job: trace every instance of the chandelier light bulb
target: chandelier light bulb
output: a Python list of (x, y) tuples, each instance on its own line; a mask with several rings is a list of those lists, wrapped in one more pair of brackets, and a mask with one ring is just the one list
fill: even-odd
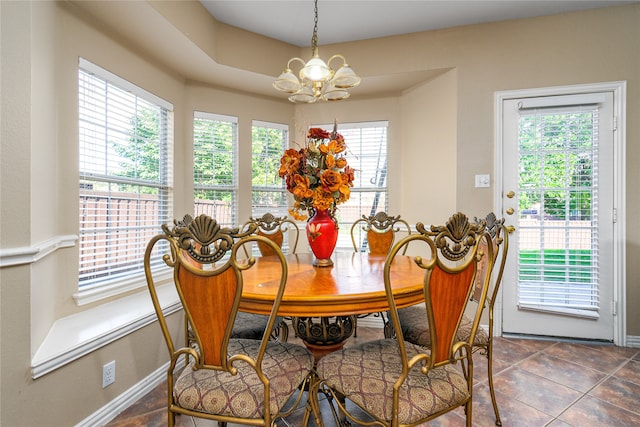
[(320, 57), (315, 56), (308, 61), (305, 66), (301, 71), (301, 75), (302, 79), (306, 79), (315, 82), (324, 82), (328, 80), (333, 74), (333, 72)]

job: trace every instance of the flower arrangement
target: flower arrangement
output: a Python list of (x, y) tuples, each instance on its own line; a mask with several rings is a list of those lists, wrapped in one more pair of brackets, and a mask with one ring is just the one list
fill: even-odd
[(305, 220), (317, 210), (328, 210), (332, 215), (337, 205), (346, 202), (350, 197), (350, 189), (353, 185), (354, 175), (354, 170), (348, 166), (345, 155), (346, 144), (342, 135), (337, 133), (337, 122), (331, 133), (320, 128), (310, 128), (308, 132), (306, 147), (297, 150), (292, 148), (286, 150), (280, 161), (279, 176), (285, 179), (287, 190), (294, 195), (295, 202), (293, 208), (288, 211), (297, 220)]

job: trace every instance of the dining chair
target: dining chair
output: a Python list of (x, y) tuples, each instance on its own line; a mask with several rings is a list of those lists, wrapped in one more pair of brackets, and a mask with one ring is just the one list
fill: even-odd
[[(275, 243), (284, 253), (291, 254), (296, 253), (300, 231), (298, 225), (292, 220), (286, 216), (277, 217), (268, 212), (257, 218), (251, 217), (242, 225), (241, 230), (252, 230), (258, 235), (265, 237)], [(289, 317), (279, 317), (273, 332), (273, 337), (285, 342), (288, 340), (289, 330), (288, 326), (285, 320), (293, 320)], [(245, 314), (245, 323), (248, 327), (250, 324), (263, 324), (265, 320), (263, 315), (249, 314)], [(261, 256), (274, 255), (273, 251), (270, 246), (258, 241), (256, 245)], [(247, 257), (253, 245), (245, 245), (243, 248)]]
[[(354, 252), (367, 252), (372, 255), (386, 256), (392, 247), (396, 239), (397, 233), (402, 233), (411, 234), (411, 228), (407, 221), (398, 216), (390, 216), (385, 212), (382, 211), (368, 217), (364, 215), (353, 223), (351, 227), (350, 232)], [(383, 321), (385, 337), (389, 337), (391, 333), (388, 318), (384, 312), (357, 315), (354, 327), (354, 337), (357, 337), (357, 319), (367, 317), (372, 315), (380, 317)], [(406, 246), (403, 251), (403, 256), (406, 251)]]
[[(502, 425), (494, 391), (492, 358), (493, 348), (493, 337), (494, 305), (502, 279), (505, 263), (508, 253), (508, 233), (504, 224), (505, 220), (496, 218), (495, 214), (491, 212), (485, 217), (486, 229), (489, 239), (481, 239), (479, 251), (487, 252), (487, 246), (492, 245), (493, 261), (486, 256), (479, 265), (480, 270), (489, 267), (489, 261), (493, 276), (490, 278), (489, 287), (483, 308), (488, 310), (488, 330), (479, 327), (473, 341), (473, 352), (479, 352), (487, 358), (488, 383), (497, 426)], [(412, 306), (398, 310), (398, 315), (403, 333), (404, 339), (415, 344), (430, 347), (431, 343), (430, 328), (423, 308), (419, 306)], [(458, 339), (467, 341), (472, 331), (473, 319), (466, 315), (462, 319)], [(475, 288), (471, 300), (479, 305), (481, 299), (481, 293), (484, 285), (481, 274), (476, 277)]]
[[(251, 217), (240, 229), (244, 230), (251, 226), (255, 226), (256, 230), (256, 234), (263, 236), (274, 242), (281, 248), (284, 253), (295, 254), (296, 252), (300, 232), (297, 224), (292, 220), (286, 216), (281, 217), (277, 217), (272, 214), (267, 212), (258, 218)], [(273, 255), (272, 251), (269, 246), (261, 243), (257, 243), (258, 250), (262, 256)], [(248, 256), (248, 249), (245, 247)]]
[[(270, 339), (271, 333), (276, 321), (278, 307), (283, 297), (287, 276), (287, 263), (278, 246), (265, 237), (249, 233), (240, 233), (238, 229), (223, 228), (207, 214), (196, 217), (174, 222), (174, 227), (162, 226), (163, 232), (150, 240), (145, 251), (144, 266), (149, 291), (170, 356), (170, 362), (167, 374), (168, 396), (168, 426), (173, 427), (178, 414), (218, 421), (220, 427), (233, 423), (267, 426), (275, 425), (275, 420), (291, 414), (297, 407), (304, 393), (299, 393), (290, 404), (291, 398), (308, 383), (313, 367), (314, 357), (304, 346)], [(261, 340), (234, 338), (232, 333), (237, 317), (243, 286), (243, 273), (255, 264), (255, 258), (238, 257), (238, 252), (243, 245), (259, 241), (270, 246), (278, 260), (281, 271), (278, 290)], [(178, 346), (158, 299), (157, 286), (166, 282), (165, 270), (169, 272), (194, 337), (190, 345)], [(161, 254), (165, 268), (151, 260), (158, 258), (152, 254)]]
[[(478, 248), (484, 232), (484, 223), (471, 223), (465, 214), (458, 212), (451, 217), (444, 226), (427, 228), (421, 223), (416, 224), (416, 232), (402, 239), (393, 246), (384, 264), (384, 280), (391, 321), (397, 333), (396, 338), (386, 338), (354, 345), (325, 356), (317, 362), (316, 371), (318, 378), (312, 382), (310, 405), (318, 406), (318, 397), (321, 392), (339, 407), (339, 411), (332, 410), (337, 425), (344, 425), (339, 418), (343, 416), (358, 424), (394, 427), (415, 426), (438, 417), (459, 407), (464, 407), (467, 427), (472, 425), (473, 362), (472, 355), (473, 337), (480, 321), (481, 310), (474, 311), (471, 334), (468, 340), (457, 339), (461, 320), (473, 291), (479, 260), (492, 254), (481, 253)], [(393, 270), (402, 262), (414, 262), (424, 270), (423, 283), (426, 316), (430, 327), (431, 345), (430, 349), (406, 341), (403, 336), (392, 288), (393, 281), (402, 279)], [(411, 253), (421, 253), (412, 259), (396, 256), (411, 243)], [(481, 299), (485, 299), (487, 289), (485, 285)], [(361, 411), (367, 414), (368, 420), (360, 415)], [(357, 409), (345, 404), (349, 400)]]
[[(261, 339), (269, 317), (265, 315), (243, 312), (238, 312), (236, 320), (233, 327), (232, 334), (233, 338)], [(271, 334), (273, 339), (285, 342), (288, 340), (288, 327), (282, 317), (278, 317)], [(192, 329), (186, 317), (184, 318), (185, 338), (188, 345), (195, 340)], [(245, 236), (257, 231), (257, 224), (245, 224), (241, 230)], [(182, 221), (176, 222), (176, 225), (187, 226), (194, 219), (189, 215), (185, 215)], [(185, 260), (195, 266), (203, 267), (201, 263), (187, 256)], [(245, 252), (248, 245), (244, 245), (243, 249), (247, 258), (249, 254)]]

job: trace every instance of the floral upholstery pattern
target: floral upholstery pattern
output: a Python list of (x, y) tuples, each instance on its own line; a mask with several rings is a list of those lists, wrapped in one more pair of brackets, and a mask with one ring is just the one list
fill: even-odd
[[(398, 316), (401, 324), (403, 337), (407, 341), (421, 346), (430, 347), (431, 343), (428, 321), (427, 321), (425, 308), (421, 306), (412, 306), (398, 310)], [(465, 315), (462, 319), (457, 336), (457, 341), (467, 341), (471, 331), (473, 320)], [(489, 337), (487, 332), (482, 328), (478, 328), (474, 340), (473, 345), (479, 347), (486, 347), (489, 343)]]
[[(398, 345), (396, 339), (382, 339), (347, 348), (324, 356), (318, 363), (317, 368), (318, 375), (325, 379), (326, 385), (343, 393), (346, 398), (363, 408), (372, 415), (388, 422), (392, 417), (393, 386), (402, 370)], [(400, 390), (398, 418), (400, 423), (412, 423), (464, 401), (470, 397), (466, 381), (461, 371), (457, 369), (457, 365), (448, 365), (430, 370), (427, 375), (422, 374), (419, 366), (415, 367)], [(417, 354), (425, 352), (425, 348), (406, 342), (407, 357), (410, 358)]]
[[(180, 407), (201, 412), (239, 417), (261, 419), (264, 413), (264, 388), (254, 369), (245, 362), (237, 361), (234, 365), (238, 370), (237, 375), (232, 375), (227, 372), (207, 369), (193, 370), (192, 366), (185, 368), (176, 381), (173, 392), (175, 401)], [(269, 341), (262, 365), (264, 373), (270, 382), (270, 411), (272, 415), (279, 412), (308, 374), (313, 367), (314, 360), (312, 354), (303, 346), (275, 341)], [(246, 339), (231, 339), (229, 346), (229, 355), (245, 354), (253, 358), (257, 357), (261, 341)]]

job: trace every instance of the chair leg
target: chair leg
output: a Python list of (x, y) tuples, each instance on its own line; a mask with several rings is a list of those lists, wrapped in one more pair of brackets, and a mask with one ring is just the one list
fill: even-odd
[(316, 425), (321, 427), (324, 425), (320, 409), (319, 398), (318, 394), (319, 392), (320, 380), (314, 372), (311, 379), (308, 384), (308, 397), (305, 409), (302, 425), (307, 427), (310, 417), (312, 413), (315, 419)]
[(491, 398), (496, 420), (495, 422), (496, 426), (502, 426), (498, 406), (496, 400), (493, 381), (492, 362), (492, 340), (490, 336), (489, 342), (487, 348), (487, 357), (488, 359), (487, 364), (488, 378), (488, 382)]
[(284, 319), (283, 319), (281, 323), (279, 325), (275, 326), (273, 332), (272, 330), (271, 338), (278, 341), (283, 342), (287, 342), (289, 333), (288, 325), (286, 323)]
[(465, 405), (466, 425), (468, 427), (472, 427), (472, 402), (471, 400)]

